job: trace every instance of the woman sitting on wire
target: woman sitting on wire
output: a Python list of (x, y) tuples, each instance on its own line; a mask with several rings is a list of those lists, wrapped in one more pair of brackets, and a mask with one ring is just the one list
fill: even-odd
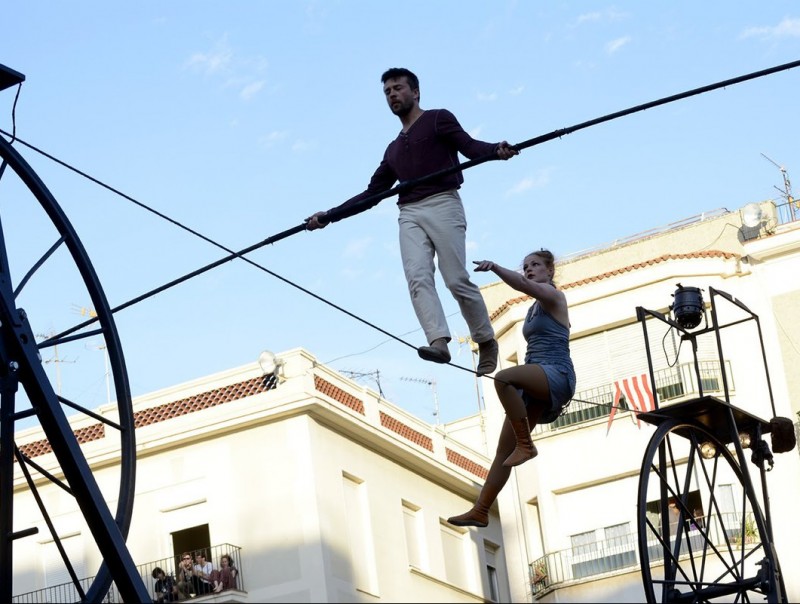
[(496, 453), (485, 483), (473, 508), (464, 514), (448, 518), (449, 523), (458, 526), (487, 527), (489, 509), (510, 477), (511, 468), (534, 458), (538, 452), (531, 438), (531, 431), (537, 424), (555, 422), (575, 393), (576, 379), (569, 349), (569, 318), (566, 297), (553, 283), (554, 258), (551, 252), (542, 249), (524, 257), (522, 273), (505, 268), (490, 261), (474, 261), (476, 272), (493, 272), (512, 288), (535, 299), (528, 312), (522, 330), (527, 343), (525, 364), (503, 369), (494, 376), (496, 392), (507, 414), (499, 438)]

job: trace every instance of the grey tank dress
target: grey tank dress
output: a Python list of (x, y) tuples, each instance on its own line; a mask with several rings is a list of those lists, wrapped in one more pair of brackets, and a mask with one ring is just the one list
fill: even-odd
[[(546, 374), (550, 391), (550, 408), (544, 411), (540, 419), (540, 423), (550, 423), (557, 419), (574, 394), (576, 385), (576, 377), (569, 349), (569, 329), (560, 323), (544, 310), (538, 302), (534, 302), (527, 314), (523, 326), (522, 332), (527, 342), (525, 364), (539, 364)], [(532, 402), (532, 398), (522, 393), (526, 406)]]

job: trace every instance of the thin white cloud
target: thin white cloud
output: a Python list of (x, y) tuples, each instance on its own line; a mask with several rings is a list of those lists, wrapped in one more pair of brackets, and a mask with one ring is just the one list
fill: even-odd
[(525, 87), (522, 85), (520, 85), (516, 87), (509, 90), (509, 94), (513, 96), (515, 96), (520, 94), (524, 91)]
[(267, 59), (261, 56), (243, 57), (237, 55), (228, 43), (228, 35), (224, 34), (213, 44), (211, 49), (207, 51), (200, 51), (193, 53), (185, 63), (185, 67), (208, 77), (223, 78), (222, 88), (232, 88), (238, 91), (238, 97), (247, 102), (265, 88), (266, 82), (261, 75), (267, 70), (268, 64)]
[(618, 21), (627, 17), (627, 13), (619, 11), (615, 9), (608, 9), (601, 11), (594, 11), (580, 14), (571, 26), (573, 27), (577, 27), (587, 23)]
[(365, 253), (372, 244), (373, 238), (371, 237), (363, 237), (365, 238), (356, 239), (349, 241), (342, 252), (342, 257), (350, 259), (359, 259), (364, 257)]
[(624, 36), (611, 41), (612, 42), (607, 43), (605, 49), (608, 54), (613, 54), (619, 50), (631, 41), (631, 36)]
[(288, 134), (286, 131), (273, 131), (260, 137), (258, 141), (262, 146), (269, 147), (281, 142), (287, 138)]
[(519, 195), (531, 190), (545, 187), (550, 181), (550, 175), (554, 169), (550, 168), (546, 168), (541, 170), (540, 170), (533, 176), (527, 176), (513, 186), (506, 192), (506, 196), (512, 196)]
[(231, 62), (233, 56), (233, 52), (228, 44), (227, 37), (227, 33), (215, 43), (210, 51), (193, 53), (187, 61), (186, 66), (191, 69), (198, 71), (207, 75), (212, 75), (226, 71)]
[(764, 39), (776, 39), (790, 37), (800, 37), (800, 18), (792, 18), (786, 17), (776, 26), (751, 27), (744, 30), (739, 38), (745, 38), (756, 37)]
[(479, 92), (477, 95), (477, 99), (482, 102), (491, 102), (496, 101), (498, 97), (497, 93), (487, 93)]
[(362, 274), (363, 274), (363, 270), (346, 267), (341, 269), (340, 273), (345, 280), (350, 281), (356, 281), (360, 279)]
[(265, 84), (264, 79), (259, 81), (253, 82), (244, 86), (244, 88), (240, 91), (239, 95), (243, 100), (248, 101), (252, 99), (258, 92), (264, 88)]
[(293, 143), (291, 147), (292, 151), (300, 153), (315, 149), (317, 148), (318, 144), (316, 141), (308, 141), (301, 139), (299, 139)]
[(602, 13), (598, 11), (593, 11), (595, 12), (586, 13), (579, 15), (576, 20), (576, 25), (579, 25), (588, 22), (598, 21), (602, 19)]

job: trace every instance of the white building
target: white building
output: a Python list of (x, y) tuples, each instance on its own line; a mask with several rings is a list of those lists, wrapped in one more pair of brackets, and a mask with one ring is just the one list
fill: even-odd
[[(636, 554), (637, 492), (644, 452), (655, 427), (643, 421), (639, 426), (636, 412), (620, 411), (608, 420), (618, 387), (631, 406), (647, 393), (640, 383), (649, 368), (642, 324), (637, 318), (637, 306), (669, 316), (677, 283), (702, 289), (707, 303), (710, 288), (732, 295), (759, 316), (776, 412), (771, 407), (757, 329), (751, 324), (720, 331), (732, 405), (768, 421), (775, 415), (797, 421), (800, 408), (800, 383), (797, 368), (800, 357), (800, 237), (800, 209), (791, 203), (778, 207), (768, 201), (736, 212), (717, 212), (558, 263), (556, 281), (567, 295), (572, 323), (570, 346), (577, 373), (577, 391), (567, 414), (552, 426), (537, 427), (533, 434), (540, 456), (518, 468), (499, 500), (513, 601), (529, 601), (532, 569), (527, 568), (539, 559), (548, 578), (534, 586), (537, 600), (557, 602), (644, 602), (641, 573)], [(800, 487), (800, 456), (796, 450), (775, 456), (775, 469), (767, 474), (776, 545), (790, 601), (800, 601), (800, 581), (792, 570), (800, 567), (800, 527), (795, 519)], [(656, 377), (655, 388), (663, 405), (698, 397), (690, 344), (649, 326)], [(502, 366), (518, 363), (525, 353), (520, 327), (530, 302), (500, 282), (484, 289), (500, 339)], [(697, 346), (706, 393), (722, 397), (717, 345), (710, 335)], [(490, 432), (495, 440), (504, 414), (492, 387), (484, 387)], [(742, 485), (728, 477), (724, 486), (736, 500), (741, 497)], [(743, 226), (742, 213), (747, 211), (746, 221), (757, 226)]]
[[(484, 378), (485, 413), (435, 427), (401, 410), (372, 391), (317, 363), (313, 356), (300, 348), (278, 354), (280, 366), (267, 376), (257, 362), (135, 399), (137, 453), (136, 496), (128, 546), (149, 589), (154, 565), (173, 573), (180, 552), (207, 549), (214, 564), (227, 552), (240, 570), (239, 589), (201, 597), (207, 601), (274, 602), (410, 602), (645, 601), (635, 544), (638, 481), (644, 452), (655, 428), (623, 409), (609, 419), (616, 392), (649, 371), (638, 307), (668, 315), (676, 284), (723, 291), (744, 302), (760, 319), (777, 415), (796, 420), (800, 405), (800, 320), (794, 312), (800, 301), (800, 224), (791, 205), (761, 204), (757, 227), (743, 226), (740, 212), (718, 212), (557, 263), (557, 280), (571, 303), (572, 350), (579, 382), (574, 402), (555, 425), (537, 427), (534, 435), (540, 456), (514, 470), (485, 530), (448, 526), (445, 518), (471, 506), (489, 467), (503, 413), (489, 378)], [(20, 473), (15, 476), (15, 529), (39, 527), (38, 534), (14, 542), (14, 593), (19, 601), (75, 601), (75, 592), (47, 589), (68, 580), (54, 542)], [(794, 516), (800, 491), (800, 457), (796, 450), (777, 456), (768, 478), (775, 545), (784, 571), (800, 566), (800, 530)], [(80, 577), (90, 577), (102, 562), (86, 523), (69, 493), (44, 480), (36, 482), (61, 542)], [(731, 404), (768, 420), (773, 416), (762, 373), (752, 364), (761, 352), (751, 333), (736, 333), (724, 347), (726, 366), (732, 379)], [(519, 362), (525, 350), (520, 326), (530, 302), (499, 282), (483, 289), (500, 342), (501, 367)], [(653, 356), (658, 373), (655, 388), (664, 404), (697, 396), (697, 387), (682, 367), (691, 361), (689, 344)], [(119, 480), (118, 462), (99, 432), (82, 447), (100, 485), (112, 492)], [(58, 465), (39, 428), (17, 433), (15, 442), (46, 470), (58, 474)], [(800, 578), (784, 572), (789, 601), (800, 601)], [(603, 548), (612, 542), (630, 545), (611, 563)], [(713, 363), (717, 350), (702, 342), (697, 355)], [(91, 434), (96, 420), (85, 418), (75, 428)], [(638, 402), (631, 388), (627, 406)], [(711, 385), (715, 373), (702, 376)]]

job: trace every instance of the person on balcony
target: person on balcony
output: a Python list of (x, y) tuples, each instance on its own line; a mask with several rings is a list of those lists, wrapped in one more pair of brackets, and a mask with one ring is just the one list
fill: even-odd
[(238, 569), (236, 568), (230, 555), (224, 553), (220, 558), (220, 567), (212, 572), (213, 591), (217, 593), (221, 591), (232, 589), (237, 589), (237, 581)]
[(487, 527), (489, 509), (508, 480), (512, 468), (536, 457), (538, 452), (531, 438), (531, 431), (538, 423), (550, 423), (556, 420), (568, 404), (575, 392), (576, 378), (569, 348), (570, 324), (566, 296), (554, 284), (554, 257), (550, 251), (542, 249), (525, 256), (521, 272), (505, 268), (491, 261), (475, 261), (475, 271), (483, 272), (492, 271), (514, 289), (534, 299), (521, 329), (528, 344), (524, 364), (499, 370), (494, 377), (495, 389), (506, 413), (506, 418), (501, 429), (495, 457), (477, 501), (471, 510), (463, 514), (448, 518), (449, 523), (458, 526)]
[(187, 599), (194, 596), (197, 592), (195, 584), (198, 579), (195, 576), (192, 559), (192, 555), (188, 552), (183, 552), (176, 573), (177, 585), (181, 600)]
[(212, 578), (212, 574), (214, 571), (214, 567), (212, 563), (206, 559), (204, 551), (198, 551), (195, 555), (194, 573), (196, 592), (199, 595), (211, 593), (213, 589)]
[(179, 591), (174, 579), (172, 576), (167, 576), (164, 570), (159, 567), (155, 567), (152, 572), (152, 576), (155, 580), (154, 589), (154, 594), (153, 603), (158, 604), (165, 602), (175, 602), (180, 600)]

